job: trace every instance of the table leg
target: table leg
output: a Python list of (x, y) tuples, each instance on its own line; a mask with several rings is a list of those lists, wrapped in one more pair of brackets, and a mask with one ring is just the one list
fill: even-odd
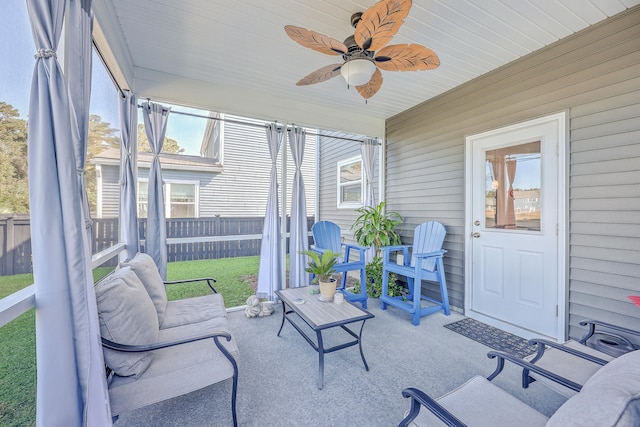
[(322, 330), (318, 331), (317, 332), (318, 351), (319, 357), (319, 371), (317, 385), (320, 391), (323, 387), (324, 362), (324, 348), (322, 338)]
[(279, 336), (284, 325), (286, 316), (286, 309), (284, 299), (282, 299), (282, 320), (280, 328), (277, 334), (277, 336)]
[(360, 331), (358, 339), (359, 348), (361, 357), (365, 367), (366, 371), (369, 371), (369, 368), (367, 363), (365, 359), (362, 347), (362, 341), (361, 339), (362, 333), (366, 320), (363, 320), (360, 330)]

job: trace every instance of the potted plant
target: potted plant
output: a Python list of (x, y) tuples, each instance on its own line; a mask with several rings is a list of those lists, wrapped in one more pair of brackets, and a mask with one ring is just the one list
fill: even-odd
[[(354, 234), (357, 243), (363, 246), (370, 246), (375, 248), (375, 256), (371, 262), (367, 264), (366, 269), (367, 278), (371, 282), (367, 290), (368, 295), (376, 298), (380, 296), (382, 287), (382, 260), (381, 253), (379, 249), (384, 246), (397, 245), (401, 244), (401, 240), (399, 234), (395, 231), (395, 227), (403, 222), (403, 218), (399, 213), (391, 211), (386, 212), (385, 209), (386, 202), (382, 202), (374, 207), (363, 207), (356, 210), (359, 214), (351, 228)], [(389, 295), (393, 296), (397, 296), (401, 295), (402, 287), (396, 284), (396, 279), (395, 274), (392, 274), (389, 281)]]
[(312, 281), (319, 283), (321, 297), (325, 300), (332, 300), (335, 294), (337, 281), (331, 276), (335, 272), (334, 267), (336, 263), (336, 254), (331, 251), (324, 251), (321, 256), (318, 252), (308, 250), (300, 251), (300, 253), (308, 256), (309, 258), (308, 266), (305, 271), (315, 276)]

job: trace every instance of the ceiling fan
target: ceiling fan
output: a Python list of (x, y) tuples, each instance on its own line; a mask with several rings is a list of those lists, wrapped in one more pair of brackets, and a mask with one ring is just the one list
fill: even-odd
[(411, 71), (436, 69), (441, 63), (435, 52), (419, 44), (401, 44), (386, 46), (403, 23), (408, 14), (412, 4), (412, 0), (382, 0), (362, 13), (355, 13), (351, 18), (351, 24), (355, 29), (354, 34), (348, 37), (342, 42), (311, 30), (289, 25), (284, 27), (288, 36), (301, 45), (324, 54), (340, 56), (345, 61), (341, 64), (334, 64), (323, 67), (306, 76), (297, 82), (297, 86), (316, 84), (330, 79), (341, 73), (349, 86), (355, 86), (362, 97), (369, 99), (380, 89), (383, 80), (380, 70), (391, 71)]

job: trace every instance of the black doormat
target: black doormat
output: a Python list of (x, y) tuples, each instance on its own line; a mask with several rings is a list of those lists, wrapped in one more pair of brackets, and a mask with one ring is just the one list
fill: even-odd
[(521, 358), (528, 356), (537, 350), (536, 346), (529, 345), (527, 340), (497, 328), (490, 326), (471, 318), (465, 318), (465, 319), (444, 325), (444, 327), (489, 347), (495, 350), (501, 351), (515, 355)]

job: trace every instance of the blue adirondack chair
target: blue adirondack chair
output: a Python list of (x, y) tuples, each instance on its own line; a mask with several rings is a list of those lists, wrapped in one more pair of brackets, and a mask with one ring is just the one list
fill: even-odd
[[(383, 277), (381, 299), (381, 307), (384, 311), (389, 304), (412, 314), (412, 324), (418, 325), (421, 317), (438, 311), (443, 310), (446, 316), (450, 314), (450, 310), (443, 264), (443, 256), (446, 251), (442, 247), (446, 232), (444, 226), (438, 222), (430, 221), (417, 226), (414, 233), (413, 245), (389, 246), (381, 248), (383, 255)], [(409, 291), (409, 295), (391, 297), (388, 293), (389, 272), (407, 277)], [(422, 280), (439, 282), (441, 297), (440, 301), (421, 295), (421, 284)], [(401, 251), (403, 255), (403, 265), (390, 261), (390, 253)], [(429, 305), (421, 308), (421, 300), (426, 300), (435, 305)], [(408, 255), (411, 248), (411, 256)]]
[[(360, 302), (363, 308), (367, 309), (366, 271), (365, 252), (368, 248), (359, 245), (342, 243), (341, 238), (341, 231), (338, 225), (330, 221), (319, 221), (312, 226), (312, 233), (315, 243), (310, 249), (321, 254), (328, 250), (338, 254), (343, 254), (338, 259), (334, 268), (337, 273), (343, 273), (339, 290), (344, 294), (346, 299), (351, 302)], [(360, 270), (360, 293), (356, 294), (346, 290), (346, 271)], [(350, 257), (352, 249), (359, 252), (359, 259), (351, 261)]]

